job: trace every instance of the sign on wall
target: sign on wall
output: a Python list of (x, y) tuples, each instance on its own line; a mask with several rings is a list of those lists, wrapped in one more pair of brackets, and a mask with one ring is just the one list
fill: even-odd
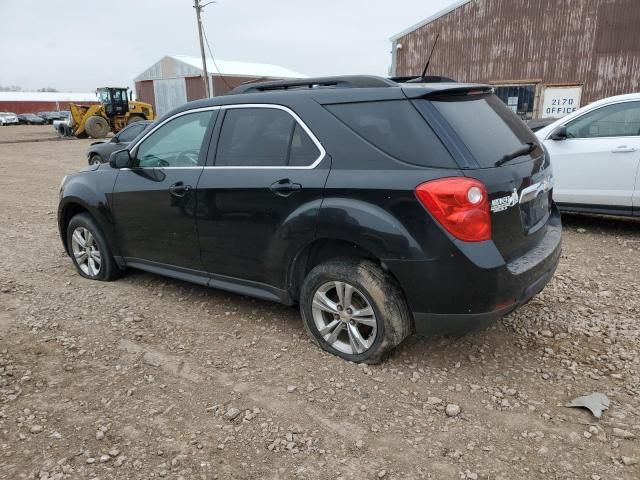
[(543, 97), (543, 105), (540, 114), (540, 118), (561, 118), (575, 111), (580, 108), (582, 90), (582, 86), (570, 86), (568, 87), (545, 87)]

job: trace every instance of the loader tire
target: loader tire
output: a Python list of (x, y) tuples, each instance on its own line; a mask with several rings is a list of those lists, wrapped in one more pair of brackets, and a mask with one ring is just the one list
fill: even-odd
[(145, 118), (139, 115), (132, 115), (128, 120), (127, 125), (131, 125), (133, 123), (146, 120), (145, 119)]
[(91, 138), (98, 139), (105, 138), (110, 131), (110, 127), (108, 122), (101, 116), (93, 115), (86, 120), (85, 125), (85, 130)]

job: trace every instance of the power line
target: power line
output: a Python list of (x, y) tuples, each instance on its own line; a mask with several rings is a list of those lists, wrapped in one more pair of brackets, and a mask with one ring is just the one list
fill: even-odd
[(210, 46), (208, 40), (205, 29), (203, 27), (203, 32), (205, 41), (209, 52), (209, 54), (216, 69), (219, 75), (223, 82), (229, 90), (233, 89), (225, 79), (218, 66), (216, 62)]

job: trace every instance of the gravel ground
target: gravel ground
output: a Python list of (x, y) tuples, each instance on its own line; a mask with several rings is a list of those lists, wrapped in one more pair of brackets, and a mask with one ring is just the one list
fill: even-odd
[[(56, 225), (58, 186), (63, 175), (82, 167), (89, 139), (7, 143), (19, 139), (37, 140), (51, 137), (51, 127), (0, 127), (0, 478), (17, 478), (332, 479), (640, 479), (640, 326), (639, 319), (640, 225), (637, 221), (565, 216), (564, 253), (555, 279), (535, 300), (487, 330), (460, 338), (409, 338), (385, 364), (371, 367), (350, 364), (320, 351), (307, 340), (297, 310), (136, 271), (113, 283), (90, 282), (77, 275), (60, 242)], [(593, 392), (606, 393), (612, 407), (597, 421), (588, 411), (564, 407), (571, 398)]]

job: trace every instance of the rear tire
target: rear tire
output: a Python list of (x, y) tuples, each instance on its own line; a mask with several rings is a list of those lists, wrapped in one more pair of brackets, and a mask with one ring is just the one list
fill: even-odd
[(132, 115), (134, 116), (130, 116), (128, 120), (127, 125), (129, 125), (136, 122), (143, 121), (145, 120), (145, 118), (141, 116), (137, 115)]
[(108, 122), (102, 117), (97, 115), (93, 115), (86, 120), (85, 125), (85, 130), (91, 138), (98, 139), (105, 138), (110, 131), (110, 127)]
[(313, 341), (324, 350), (352, 362), (373, 364), (381, 361), (412, 332), (413, 322), (402, 292), (395, 279), (370, 260), (343, 259), (330, 261), (317, 266), (309, 272), (303, 283), (300, 298), (300, 308), (305, 329)]
[(67, 227), (67, 247), (73, 262), (79, 274), (87, 279), (103, 281), (111, 281), (117, 279), (122, 273), (112, 256), (111, 251), (105, 237), (95, 221), (88, 213), (80, 213), (70, 220)]

